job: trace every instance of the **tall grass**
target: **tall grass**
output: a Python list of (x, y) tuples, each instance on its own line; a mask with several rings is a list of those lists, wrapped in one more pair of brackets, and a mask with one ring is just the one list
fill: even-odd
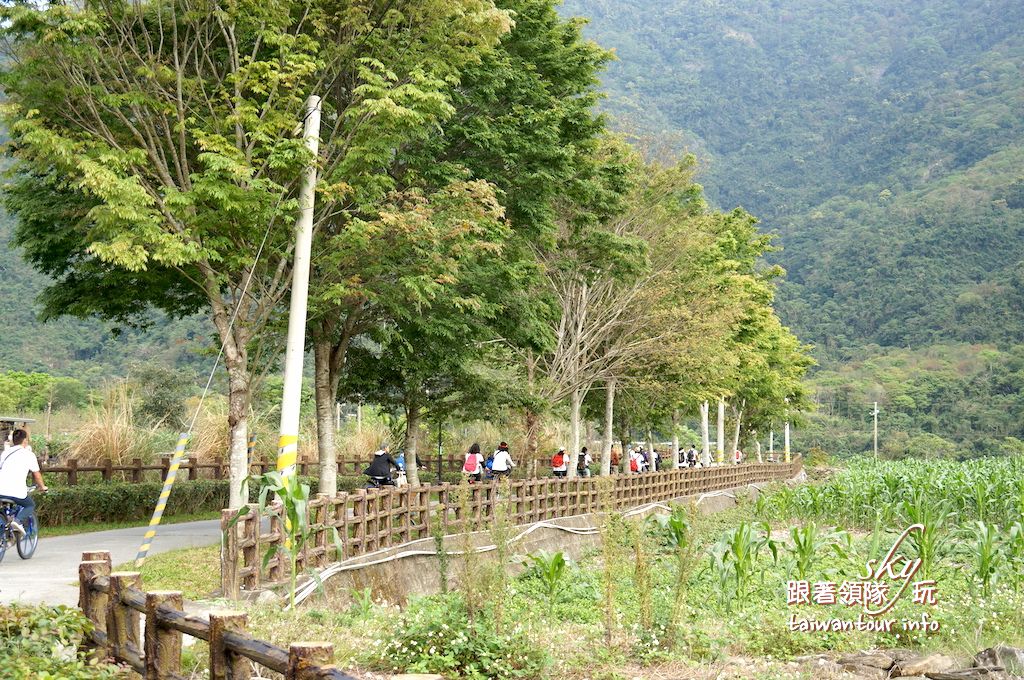
[(148, 463), (154, 456), (153, 444), (156, 436), (156, 429), (139, 425), (136, 421), (134, 413), (134, 395), (125, 381), (107, 383), (98, 398), (88, 408), (68, 449), (69, 456), (84, 465), (99, 465), (109, 461), (115, 465), (124, 465), (136, 458), (141, 458)]

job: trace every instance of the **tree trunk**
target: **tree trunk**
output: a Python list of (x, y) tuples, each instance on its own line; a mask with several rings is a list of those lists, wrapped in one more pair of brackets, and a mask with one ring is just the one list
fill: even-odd
[(614, 401), (616, 381), (613, 377), (606, 382), (606, 399), (605, 406), (603, 439), (602, 446), (601, 469), (600, 474), (605, 475), (610, 474), (612, 445), (614, 436)]
[(724, 398), (719, 398), (718, 405), (717, 430), (716, 454), (717, 462), (720, 464), (724, 463), (725, 431), (725, 402)]
[(527, 468), (531, 476), (536, 477), (537, 473), (539, 443), (538, 443), (540, 424), (540, 415), (534, 411), (528, 406), (525, 410), (526, 442), (526, 452)]
[(567, 476), (570, 478), (577, 476), (577, 466), (580, 452), (581, 424), (581, 409), (584, 393), (582, 389), (577, 388), (572, 392), (571, 399), (570, 428), (570, 463)]
[(331, 342), (314, 341), (314, 380), (318, 445), (319, 475), (319, 492), (332, 497), (337, 494), (337, 462), (335, 438), (336, 424), (335, 420), (336, 392), (332, 380), (330, 364), (331, 350)]
[(620, 463), (620, 471), (624, 474), (630, 471), (630, 463), (628, 455), (628, 450), (630, 439), (630, 431), (629, 422), (623, 421), (620, 433), (621, 452)]
[(229, 433), (229, 509), (236, 509), (248, 502), (248, 486), (245, 482), (249, 474), (248, 445), (248, 419), (250, 407), (250, 384), (251, 378), (247, 370), (245, 356), (224, 362), (228, 371), (229, 393), (228, 415)]
[(406, 409), (406, 422), (407, 430), (405, 446), (405, 461), (408, 484), (413, 487), (420, 486), (417, 458), (421, 415), (420, 407), (416, 405), (409, 405)]
[(652, 472), (657, 470), (657, 462), (654, 456), (655, 447), (654, 443), (652, 430), (648, 428), (647, 432), (648, 450), (650, 470)]
[(745, 399), (743, 399), (738, 410), (734, 406), (735, 426), (732, 449), (733, 455), (735, 455), (735, 451), (739, 449), (739, 443), (741, 427), (742, 417), (745, 406)]
[(674, 470), (679, 468), (679, 437), (678, 428), (679, 414), (678, 409), (674, 409), (672, 415), (672, 464), (671, 469)]
[(709, 422), (709, 401), (703, 401), (700, 406), (701, 416), (701, 431), (702, 443), (701, 462), (703, 466), (707, 466), (711, 460), (710, 445)]
[(758, 439), (755, 443), (757, 459), (758, 463), (763, 463), (762, 454), (761, 443)]

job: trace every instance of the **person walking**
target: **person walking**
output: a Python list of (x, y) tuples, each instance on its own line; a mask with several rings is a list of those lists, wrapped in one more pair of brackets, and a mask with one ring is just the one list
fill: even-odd
[(498, 448), (493, 455), (493, 460), (491, 468), (492, 475), (495, 479), (510, 475), (514, 465), (506, 442), (501, 442)]
[(581, 477), (591, 477), (590, 466), (593, 461), (586, 446), (582, 447), (582, 448), (577, 461), (577, 475)]
[(552, 458), (551, 463), (553, 475), (557, 478), (565, 478), (567, 475), (568, 463), (565, 449), (564, 447), (560, 447), (557, 453)]

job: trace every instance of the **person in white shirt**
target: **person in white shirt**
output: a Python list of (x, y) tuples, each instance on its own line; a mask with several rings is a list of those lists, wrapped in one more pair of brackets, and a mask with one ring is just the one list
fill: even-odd
[(27, 475), (31, 472), (39, 492), (45, 492), (47, 488), (42, 478), (37, 460), (29, 444), (29, 436), (27, 430), (19, 429), (13, 432), (11, 440), (12, 446), (0, 454), (0, 499), (12, 501), (19, 507), (11, 527), (18, 533), (25, 534), (22, 521), (34, 513), (35, 503), (29, 495), (26, 480)]
[(480, 451), (480, 447), (478, 443), (473, 443), (466, 455), (463, 468), (464, 473), (468, 476), (469, 483), (480, 482), (484, 466), (484, 459)]
[(505, 442), (501, 442), (497, 450), (494, 452), (491, 471), (494, 477), (506, 476), (510, 474), (514, 465), (508, 450), (508, 444)]

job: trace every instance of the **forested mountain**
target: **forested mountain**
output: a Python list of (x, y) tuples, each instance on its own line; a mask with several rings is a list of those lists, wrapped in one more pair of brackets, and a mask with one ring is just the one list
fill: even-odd
[[(1021, 436), (1024, 379), (1015, 371), (998, 399), (981, 389), (956, 389), (943, 396), (945, 416), (939, 417), (920, 395), (912, 410), (893, 375), (929, 380), (960, 365), (965, 385), (980, 347), (936, 348), (936, 361), (910, 361), (909, 374), (892, 369), (898, 348), (909, 348), (921, 360), (934, 344), (987, 343), (1005, 353), (1024, 337), (1024, 3), (1014, 0), (694, 0), (681, 3), (674, 0), (570, 0), (565, 10), (591, 19), (589, 34), (619, 56), (606, 73), (607, 109), (622, 129), (639, 129), (673, 145), (690, 147), (708, 166), (703, 178), (709, 193), (722, 207), (744, 206), (780, 235), (777, 261), (789, 271), (778, 300), (780, 312), (803, 340), (812, 342), (829, 380), (840, 374), (860, 385), (855, 421), (863, 420), (871, 394), (898, 418), (891, 426), (906, 436), (929, 431), (978, 449), (992, 449), (980, 439), (1000, 433)], [(980, 423), (958, 413), (957, 403), (978, 405), (978, 398), (1006, 423)], [(965, 361), (948, 363), (951, 351)], [(866, 357), (891, 355), (873, 363)]]
[[(47, 283), (47, 277), (35, 271), (9, 244), (0, 263), (0, 314), (4, 330), (0, 334), (0, 371), (36, 371), (75, 377), (92, 386), (99, 385), (105, 378), (124, 375), (131, 364), (150, 362), (165, 365), (205, 365), (209, 362), (199, 353), (208, 345), (204, 325), (197, 320), (167, 321), (156, 317), (147, 329), (121, 328), (96, 320), (85, 320), (68, 317), (41, 322), (37, 298)], [(0, 244), (8, 245), (12, 222), (5, 216), (0, 216)]]

